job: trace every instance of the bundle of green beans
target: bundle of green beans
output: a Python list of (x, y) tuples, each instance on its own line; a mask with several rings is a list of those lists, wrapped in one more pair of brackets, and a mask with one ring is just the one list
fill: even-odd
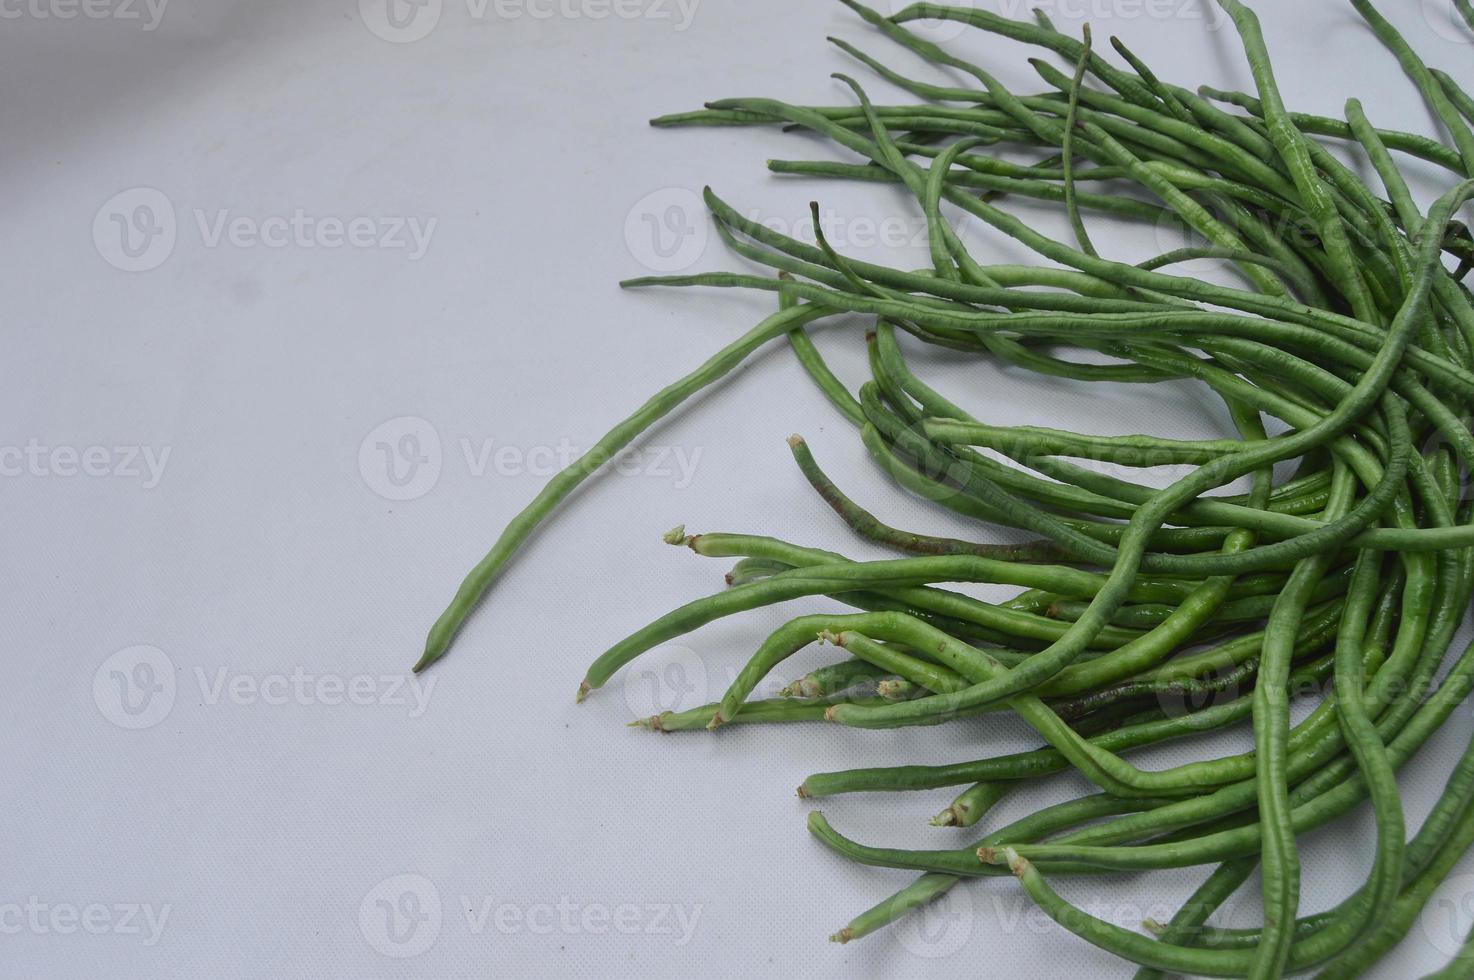
[[(848, 942), (892, 922), (966, 878), (1011, 875), (1065, 929), (1141, 967), (1140, 978), (1166, 971), (1215, 976), (1357, 975), (1395, 946), (1474, 839), (1474, 744), (1466, 750), (1421, 826), (1409, 827), (1395, 777), (1464, 700), (1474, 679), (1474, 649), (1451, 649), (1474, 594), (1474, 505), (1466, 491), (1474, 458), (1474, 296), (1461, 282), (1474, 260), (1474, 240), (1454, 215), (1474, 196), (1474, 100), (1447, 74), (1429, 69), (1368, 0), (1350, 0), (1436, 113), (1450, 144), (1374, 126), (1354, 99), (1339, 119), (1291, 113), (1283, 103), (1256, 15), (1239, 0), (1216, 0), (1236, 25), (1258, 91), (1253, 96), (1167, 84), (1116, 38), (1122, 69), (1041, 16), (1025, 23), (976, 9), (917, 4), (891, 17), (841, 0), (888, 40), (977, 82), (960, 88), (912, 80), (844, 41), (833, 42), (872, 72), (923, 100), (915, 105), (875, 106), (849, 76), (854, 105), (805, 107), (765, 98), (725, 99), (654, 125), (784, 125), (828, 137), (857, 162), (771, 161), (776, 173), (903, 184), (927, 220), (932, 267), (906, 272), (841, 256), (824, 237), (815, 207), (816, 245), (755, 223), (708, 189), (705, 198), (721, 236), (739, 256), (779, 274), (713, 274), (636, 279), (624, 285), (741, 287), (776, 292), (780, 310), (627, 418), (518, 514), (433, 627), (418, 671), (437, 661), (511, 555), (572, 489), (648, 427), (772, 340), (783, 339), (894, 482), (960, 515), (1032, 535), (1028, 544), (988, 544), (886, 526), (831, 482), (800, 437), (789, 441), (803, 476), (856, 534), (903, 556), (870, 563), (765, 536), (671, 532), (666, 539), (709, 557), (738, 559), (724, 590), (676, 609), (614, 645), (588, 668), (580, 700), (645, 651), (724, 616), (806, 596), (832, 596), (857, 611), (796, 617), (763, 641), (718, 703), (641, 722), (666, 732), (754, 722), (825, 722), (876, 729), (937, 724), (1009, 710), (1039, 733), (1040, 749), (973, 761), (812, 774), (799, 796), (962, 788), (934, 823), (970, 827), (1003, 797), (1058, 772), (1078, 772), (1099, 791), (994, 829), (971, 846), (937, 850), (878, 849), (841, 836), (815, 811), (810, 831), (847, 858), (921, 874), (833, 937)], [(982, 423), (912, 372), (899, 332), (962, 359), (986, 357), (1054, 378), (1144, 384), (1191, 378), (1221, 397), (1238, 432), (1233, 440), (1099, 435)], [(1179, 914), (1147, 935), (1092, 917), (1053, 890), (1057, 876), (1217, 865)], [(1377, 823), (1374, 862), (1364, 884), (1331, 911), (1301, 916), (1298, 837), (1368, 803)], [(920, 19), (949, 19), (1054, 52), (1072, 71), (1033, 61), (1047, 89), (1024, 97), (907, 28)], [(1208, 242), (1131, 265), (1100, 255), (1087, 228), (1102, 216), (1130, 224), (1179, 223)], [(876, 318), (866, 337), (873, 378), (853, 393), (831, 372), (805, 330), (818, 320), (856, 312)], [(1254, 750), (1151, 771), (1127, 761), (1133, 749), (1251, 725)], [(980, 266), (941, 211), (943, 201), (1035, 251), (1047, 265)], [(767, 701), (748, 697), (784, 659), (819, 642), (844, 654)], [(1259, 869), (1265, 918), (1257, 929), (1213, 929), (1207, 920)], [(1052, 240), (999, 205), (1010, 195), (1060, 203), (1076, 241)], [(1425, 211), (1415, 203), (1396, 156), (1416, 157), (1451, 173), (1448, 191)], [(1083, 458), (1130, 467), (1189, 466), (1164, 490), (1078, 465)], [(1220, 259), (1241, 284), (1231, 287), (1169, 270), (1190, 259)], [(986, 582), (1024, 590), (1010, 602), (988, 603), (945, 586)], [(1371, 186), (1329, 149), (1333, 141), (1363, 155), (1377, 178)], [(1474, 936), (1440, 976), (1474, 976)], [(988, 152), (998, 146), (1047, 154), (1027, 165)], [(1291, 478), (1275, 482), (1275, 464), (1299, 461)], [(1210, 494), (1243, 478), (1247, 493)], [(1314, 705), (1292, 725), (1292, 700)], [(1474, 31), (1474, 8), (1455, 2)]]

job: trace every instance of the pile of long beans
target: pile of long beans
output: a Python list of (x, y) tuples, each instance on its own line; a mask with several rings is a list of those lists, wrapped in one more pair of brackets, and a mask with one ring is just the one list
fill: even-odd
[[(1461, 282), (1474, 263), (1474, 239), (1454, 216), (1474, 195), (1474, 97), (1425, 64), (1368, 0), (1350, 0), (1436, 113), (1449, 144), (1375, 126), (1354, 99), (1339, 119), (1291, 113), (1282, 100), (1256, 15), (1238, 0), (1217, 0), (1239, 31), (1257, 93), (1186, 89), (1162, 80), (1116, 38), (1122, 69), (1042, 16), (1021, 22), (976, 9), (917, 4), (891, 17), (842, 1), (888, 40), (977, 82), (958, 88), (910, 79), (842, 40), (833, 43), (920, 103), (874, 106), (858, 82), (839, 74), (855, 103), (811, 108), (763, 98), (725, 99), (654, 125), (785, 125), (832, 139), (856, 162), (771, 161), (776, 173), (902, 184), (929, 225), (930, 268), (907, 272), (841, 256), (822, 235), (810, 245), (751, 220), (708, 189), (705, 201), (726, 244), (766, 272), (634, 279), (624, 285), (736, 287), (774, 291), (780, 310), (625, 420), (515, 518), (432, 629), (419, 670), (438, 660), (510, 556), (569, 492), (650, 425), (781, 337), (895, 483), (969, 519), (1026, 532), (1025, 544), (986, 544), (886, 526), (832, 483), (800, 437), (789, 441), (803, 476), (856, 534), (903, 556), (872, 562), (762, 536), (671, 532), (666, 539), (705, 556), (738, 559), (725, 590), (682, 606), (614, 645), (588, 668), (580, 700), (645, 651), (724, 616), (808, 596), (831, 596), (857, 611), (796, 617), (763, 641), (718, 703), (643, 721), (663, 732), (757, 722), (826, 722), (872, 729), (932, 725), (1009, 710), (1038, 732), (1040, 749), (968, 762), (815, 773), (800, 796), (961, 788), (935, 824), (972, 827), (1001, 799), (1055, 773), (1076, 771), (1099, 790), (993, 830), (970, 847), (905, 851), (858, 844), (811, 813), (812, 834), (852, 860), (921, 874), (833, 937), (848, 942), (892, 922), (966, 878), (1015, 875), (1035, 903), (1069, 931), (1141, 967), (1140, 978), (1168, 971), (1210, 976), (1357, 975), (1397, 944), (1474, 839), (1474, 744), (1463, 755), (1425, 820), (1410, 827), (1395, 777), (1464, 700), (1474, 679), (1474, 649), (1451, 649), (1474, 592), (1474, 503), (1466, 491), (1474, 458), (1474, 296)], [(1095, 435), (982, 423), (915, 374), (904, 351), (914, 341), (1058, 378), (1145, 385), (1191, 378), (1221, 398), (1238, 436), (1211, 440)], [(1091, 916), (1053, 890), (1057, 876), (1215, 865), (1179, 913), (1149, 936)], [(1371, 872), (1355, 892), (1330, 911), (1301, 916), (1299, 837), (1369, 802), (1377, 830)], [(920, 19), (948, 19), (1051, 51), (1066, 68), (1034, 60), (1046, 90), (1023, 96), (906, 27)], [(866, 335), (872, 379), (853, 392), (830, 371), (806, 330), (820, 319), (856, 313), (875, 317)], [(1101, 218), (1142, 226), (1181, 225), (1207, 242), (1132, 264), (1102, 256), (1088, 231)], [(1132, 750), (1250, 724), (1254, 750), (1157, 770), (1131, 764)], [(1039, 266), (979, 265), (942, 211), (944, 201), (1039, 254)], [(844, 654), (766, 701), (748, 698), (784, 659), (819, 642)], [(1258, 870), (1265, 914), (1257, 929), (1213, 929), (1207, 921)], [(1075, 241), (1052, 240), (999, 205), (1011, 196), (1059, 203)], [(1429, 162), (1451, 173), (1450, 189), (1425, 211), (1413, 199), (1397, 157)], [(1107, 474), (1078, 461), (1191, 468), (1164, 490)], [(993, 604), (945, 587), (962, 582), (1018, 586), (1015, 599)], [(1235, 286), (1216, 284), (1172, 268), (1197, 259), (1221, 259)], [(1440, 975), (1474, 977), (1474, 936)], [(1377, 180), (1370, 186), (1331, 146), (1364, 156)], [(1036, 163), (1009, 162), (996, 148), (1045, 154)], [(1294, 700), (1311, 702), (1302, 721), (1291, 723)], [(1244, 493), (1212, 494), (1245, 479)], [(1474, 8), (1455, 2), (1474, 31)]]

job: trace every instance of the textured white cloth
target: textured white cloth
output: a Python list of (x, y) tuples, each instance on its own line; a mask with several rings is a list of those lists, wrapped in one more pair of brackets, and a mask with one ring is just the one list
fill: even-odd
[[(1007, 719), (884, 734), (817, 726), (658, 737), (623, 726), (633, 716), (714, 698), (765, 633), (806, 603), (725, 620), (649, 657), (580, 707), (572, 699), (586, 663), (616, 639), (679, 603), (720, 588), (727, 567), (660, 544), (668, 526), (763, 533), (869, 556), (804, 484), (782, 440), (798, 430), (841, 486), (896, 525), (989, 535), (891, 487), (786, 352), (775, 348), (647, 436), (623, 473), (597, 478), (533, 541), (436, 671), (405, 681), (429, 625), (507, 519), (534, 496), (555, 463), (774, 308), (770, 294), (618, 291), (616, 280), (656, 270), (742, 268), (707, 230), (696, 195), (708, 183), (744, 212), (801, 234), (815, 196), (837, 248), (913, 268), (927, 262), (916, 206), (892, 188), (770, 176), (767, 157), (837, 159), (829, 145), (774, 130), (651, 130), (645, 119), (732, 94), (849, 103), (829, 71), (853, 71), (880, 101), (905, 101), (823, 42), (834, 32), (918, 77), (939, 77), (834, 4), (652, 0), (435, 0), (322, 4), (199, 2), (93, 5), (37, 0), (7, 9), (0, 72), (7, 279), (0, 443), (7, 681), (0, 689), (6, 791), (0, 806), (0, 973), (18, 977), (932, 976), (944, 973), (1021, 978), (1125, 975), (1120, 963), (1040, 920), (1010, 880), (971, 885), (922, 920), (844, 948), (824, 938), (912, 876), (843, 862), (809, 838), (794, 787), (810, 772), (866, 765), (963, 760), (1033, 746), (1035, 738)], [(1083, 387), (920, 353), (917, 369), (988, 420), (1191, 437), (1227, 433), (1222, 407), (1190, 386)], [(1379, 124), (1434, 132), (1419, 98), (1344, 3), (1259, 4), (1291, 106), (1334, 114), (1356, 93)], [(1197, 0), (1050, 0), (1060, 29), (1119, 33), (1168, 80), (1249, 84), (1235, 36)], [(838, 829), (897, 847), (963, 846), (973, 835), (926, 826), (951, 792), (822, 801)], [(1365, 875), (1372, 836), (1365, 813), (1305, 841), (1304, 911), (1326, 909)], [(1063, 884), (1069, 895), (1122, 925), (1170, 915), (1203, 871)], [(1410, 977), (1440, 964), (1469, 925), (1474, 864), (1466, 864), (1378, 977)], [(1410, 823), (1418, 823), (1474, 726), (1462, 710), (1404, 774)], [(1467, 80), (1470, 49), (1434, 0), (1396, 13), (1429, 60)], [(954, 41), (1017, 88), (1039, 88), (1020, 45), (979, 35)], [(858, 318), (818, 332), (843, 378), (866, 376)], [(1182, 243), (1127, 236), (1087, 214), (1104, 252), (1144, 257)], [(1245, 733), (1148, 752), (1143, 764), (1164, 765), (1247, 744)], [(961, 230), (982, 262), (1030, 261), (1021, 247), (967, 223)], [(1059, 778), (999, 808), (1005, 820), (1086, 788)], [(1054, 207), (1009, 203), (1048, 232), (1067, 233)], [(1228, 916), (1243, 925), (1259, 915), (1252, 883)], [(1425, 202), (1448, 177), (1410, 165)], [(788, 680), (834, 655), (815, 649), (780, 672)]]

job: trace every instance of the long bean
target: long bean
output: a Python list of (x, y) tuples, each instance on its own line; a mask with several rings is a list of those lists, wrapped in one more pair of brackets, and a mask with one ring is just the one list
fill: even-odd
[[(939, 533), (891, 526), (839, 488), (799, 436), (788, 443), (803, 480), (858, 538), (904, 556), (870, 561), (757, 533), (666, 534), (700, 556), (735, 560), (723, 591), (688, 601), (608, 647), (587, 669), (579, 700), (649, 649), (715, 621), (774, 605), (832, 598), (855, 612), (800, 609), (749, 648), (720, 701), (633, 722), (659, 732), (705, 732), (735, 724), (832, 724), (873, 730), (954, 724), (1005, 711), (1027, 723), (1040, 747), (971, 761), (860, 768), (810, 774), (798, 796), (954, 789), (935, 826), (972, 827), (1053, 775), (1083, 776), (1101, 792), (1039, 810), (960, 848), (874, 847), (842, 835), (814, 811), (809, 831), (839, 856), (921, 875), (835, 933), (840, 943), (871, 934), (971, 878), (1017, 878), (1027, 895), (1064, 928), (1140, 967), (1138, 980), (1174, 973), (1269, 978), (1319, 968), (1329, 977), (1355, 976), (1394, 948), (1474, 841), (1474, 741), (1411, 839), (1397, 776), (1474, 689), (1474, 648), (1451, 652), (1474, 595), (1474, 294), (1462, 282), (1474, 264), (1474, 234), (1454, 216), (1474, 195), (1474, 98), (1456, 77), (1429, 67), (1372, 0), (1350, 1), (1441, 125), (1444, 142), (1375, 126), (1357, 99), (1345, 101), (1345, 120), (1294, 112), (1280, 86), (1260, 20), (1243, 0), (1216, 0), (1237, 29), (1254, 94), (1174, 84), (1117, 37), (1110, 40), (1125, 69), (1042, 14), (1020, 20), (979, 9), (918, 2), (889, 17), (855, 0), (841, 0), (866, 28), (950, 75), (944, 84), (910, 77), (845, 40), (830, 39), (846, 56), (917, 101), (877, 104), (859, 80), (839, 73), (843, 104), (806, 106), (770, 97), (726, 98), (652, 119), (654, 126), (771, 126), (832, 142), (846, 158), (768, 161), (774, 174), (889, 185), (917, 210), (926, 265), (902, 270), (847, 254), (813, 202), (811, 242), (782, 234), (707, 189), (703, 197), (722, 243), (756, 270), (638, 277), (621, 285), (740, 289), (776, 293), (779, 310), (620, 423), (516, 515), (432, 629), (416, 671), (437, 662), (506, 565), (564, 499), (642, 432), (780, 337), (889, 482), (986, 530)], [(983, 363), (1048, 383), (1170, 399), (1189, 386), (1216, 397), (1234, 427), (1208, 439), (1005, 424), (932, 386), (916, 350), (970, 370)], [(1217, 866), (1170, 922), (1145, 935), (1087, 915), (1053, 888), (1055, 877)], [(1376, 834), (1364, 880), (1328, 911), (1300, 915), (1301, 838), (1368, 800)], [(922, 19), (942, 19), (1054, 52), (1066, 67), (1030, 60), (1047, 89), (1016, 93), (993, 71), (911, 30)], [(830, 367), (806, 328), (825, 317), (875, 318), (864, 337), (870, 377), (855, 384)], [(1252, 730), (1253, 749), (1145, 769), (1137, 751), (1235, 728)], [(786, 659), (818, 643), (846, 653), (766, 699), (754, 694)], [(958, 213), (1037, 256), (1035, 266), (984, 261), (963, 238)], [(1107, 224), (1192, 236), (1129, 261), (1105, 248)], [(1228, 930), (1208, 923), (1259, 868), (1263, 924)], [(1401, 166), (1409, 155), (1436, 164), (1460, 180), (1424, 209)], [(1057, 208), (1073, 240), (1057, 241), (1012, 207), (1018, 198)], [(1437, 976), (1474, 976), (1474, 937)], [(1187, 262), (1220, 261), (1237, 286), (1194, 275)], [(967, 584), (1014, 589), (1012, 598), (985, 602)], [(1453, 1), (1472, 32), (1474, 5)], [(1147, 470), (1177, 467), (1164, 487)]]

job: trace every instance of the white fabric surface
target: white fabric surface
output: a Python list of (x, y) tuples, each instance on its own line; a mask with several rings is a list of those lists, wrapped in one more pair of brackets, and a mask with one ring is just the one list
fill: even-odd
[[(5, 184), (6, 352), (0, 393), (7, 674), (0, 696), (6, 792), (0, 805), (0, 972), (9, 977), (988, 976), (1124, 976), (1122, 964), (1042, 921), (1008, 880), (962, 888), (927, 918), (843, 948), (824, 938), (911, 876), (848, 864), (809, 839), (794, 787), (813, 770), (975, 758), (1034, 744), (1021, 726), (1001, 720), (898, 733), (758, 728), (660, 738), (623, 726), (634, 715), (712, 698), (787, 608), (732, 618), (653, 655), (579, 707), (571, 696), (587, 662), (616, 639), (682, 601), (717, 589), (727, 567), (660, 544), (668, 526), (765, 533), (867, 556), (794, 470), (783, 437), (800, 430), (839, 483), (894, 524), (988, 534), (902, 494), (873, 469), (853, 432), (776, 347), (648, 435), (628, 474), (597, 478), (533, 541), (436, 671), (405, 682), (429, 625), (503, 524), (537, 492), (558, 454), (591, 445), (614, 420), (770, 311), (772, 296), (730, 292), (619, 292), (617, 279), (667, 268), (741, 268), (703, 224), (694, 196), (708, 182), (740, 209), (793, 230), (818, 195), (839, 248), (894, 263), (924, 264), (916, 207), (890, 188), (772, 177), (767, 157), (830, 158), (828, 146), (774, 130), (655, 130), (644, 120), (726, 95), (772, 95), (815, 104), (850, 101), (829, 71), (851, 70), (883, 101), (896, 96), (823, 42), (833, 32), (922, 78), (937, 76), (832, 3), (433, 1), (391, 23), (382, 4), (192, 1), (71, 7), (63, 0), (5, 6), (0, 109)], [(1291, 106), (1334, 114), (1353, 92), (1382, 125), (1434, 132), (1420, 100), (1345, 3), (1259, 3)], [(1222, 408), (1191, 387), (1086, 390), (982, 364), (964, 368), (919, 352), (918, 367), (990, 420), (1194, 436), (1226, 432)], [(1198, 0), (1047, 0), (1061, 28), (1122, 34), (1166, 79), (1248, 86), (1235, 35)], [(835, 826), (866, 841), (916, 847), (965, 845), (973, 834), (927, 827), (951, 792), (823, 800)], [(1474, 862), (1467, 862), (1377, 977), (1410, 977), (1441, 964), (1471, 922)], [(1304, 911), (1328, 908), (1366, 873), (1372, 829), (1364, 814), (1307, 839)], [(1170, 915), (1202, 871), (1066, 885), (1068, 894), (1121, 924)], [(1429, 60), (1472, 82), (1470, 51), (1438, 0), (1386, 6)], [(1474, 727), (1462, 710), (1404, 774), (1410, 822), (1419, 822)], [(956, 42), (1017, 88), (1036, 88), (1023, 46), (977, 35)], [(845, 379), (864, 378), (862, 320), (822, 330), (821, 343)], [(1062, 778), (999, 808), (1005, 820), (1085, 788)], [(1028, 261), (1021, 247), (966, 225), (964, 235), (987, 261)], [(1144, 256), (1173, 244), (1123, 238), (1092, 217), (1103, 250)], [(1208, 751), (1204, 740), (1145, 756), (1160, 766)], [(1044, 229), (1064, 234), (1053, 209), (1014, 204)], [(1230, 913), (1241, 924), (1259, 916), (1253, 884)], [(787, 680), (833, 655), (810, 650), (783, 673)], [(1424, 202), (1448, 179), (1416, 166)], [(1246, 746), (1242, 731), (1211, 747)]]

